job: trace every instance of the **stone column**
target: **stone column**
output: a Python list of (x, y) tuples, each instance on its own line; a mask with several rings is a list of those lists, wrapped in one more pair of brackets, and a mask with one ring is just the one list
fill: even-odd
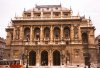
[(61, 13), (61, 18), (63, 18), (63, 16), (62, 9), (60, 13)]
[(52, 44), (53, 40), (53, 26), (51, 26), (50, 31), (50, 41)]
[(32, 41), (34, 41), (35, 36), (34, 35), (34, 26), (32, 29), (32, 39), (33, 37)]
[(49, 55), (48, 61), (48, 65), (51, 66), (52, 66), (52, 50), (50, 48), (49, 52), (48, 57)]
[(40, 42), (43, 43), (43, 36), (44, 38), (43, 33), (43, 26), (41, 26), (40, 31)]
[(61, 28), (60, 35), (62, 41), (63, 38), (63, 28), (61, 24)]
[(16, 38), (16, 28), (14, 26), (13, 36), (13, 40), (17, 39)]
[(80, 25), (78, 29), (79, 29), (78, 35), (79, 37), (79, 41), (82, 42), (81, 40), (82, 40), (81, 36), (81, 32)]
[(30, 32), (30, 43), (32, 43), (33, 39), (33, 30), (31, 29), (33, 29), (31, 25)]
[(20, 29), (20, 40), (23, 40), (24, 33), (23, 26), (21, 26)]
[(74, 38), (74, 30), (73, 25), (71, 25), (70, 34), (71, 44), (73, 42)]
[(41, 56), (39, 50), (37, 50), (36, 56), (37, 54), (36, 59), (36, 66), (40, 66), (40, 58)]
[(51, 11), (51, 20), (53, 17), (53, 11)]
[(34, 11), (31, 11), (31, 18), (35, 17), (34, 16)]
[(41, 20), (43, 17), (43, 11), (41, 11)]

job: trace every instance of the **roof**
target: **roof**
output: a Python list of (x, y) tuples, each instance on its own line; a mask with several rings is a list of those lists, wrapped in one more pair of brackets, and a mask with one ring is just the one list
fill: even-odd
[[(37, 11), (35, 12), (40, 11), (42, 11), (40, 10), (36, 10), (38, 9), (42, 9), (43, 12), (44, 11), (49, 11), (47, 10), (43, 10), (46, 9), (51, 8), (50, 12), (51, 11), (55, 11), (55, 9), (52, 8), (58, 8), (56, 9), (57, 11), (61, 11), (61, 10), (70, 12), (70, 9), (62, 7), (61, 5), (36, 5), (35, 8), (34, 8), (24, 11), (24, 13), (30, 13), (32, 11)], [(58, 9), (59, 8), (61, 9)]]
[(36, 5), (36, 8), (56, 8), (61, 7), (61, 5)]

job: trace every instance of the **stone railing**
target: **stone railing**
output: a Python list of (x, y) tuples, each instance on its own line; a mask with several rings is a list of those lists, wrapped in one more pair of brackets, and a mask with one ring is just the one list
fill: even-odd
[(38, 17), (40, 18), (36, 17), (16, 17), (12, 20), (38, 20), (42, 19), (40, 20), (45, 19), (80, 19), (80, 17), (78, 16), (70, 16), (66, 17), (51, 17), (53, 18), (49, 17)]

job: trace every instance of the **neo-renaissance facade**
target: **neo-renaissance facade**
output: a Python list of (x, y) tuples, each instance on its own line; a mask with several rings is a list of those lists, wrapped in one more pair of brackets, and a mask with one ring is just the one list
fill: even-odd
[(36, 5), (36, 7), (28, 10), (24, 10), (22, 16), (23, 17), (16, 17), (10, 21), (12, 25), (7, 28), (6, 29), (7, 34), (6, 41), (6, 50), (5, 48), (6, 57), (4, 58), (13, 59), (19, 59), (23, 61), (23, 64), (27, 63), (27, 59), (28, 60), (28, 64), (31, 68), (32, 65), (33, 67), (44, 66), (50, 67), (53, 66), (57, 66), (59, 67), (63, 65), (64, 66), (72, 66), (70, 65), (79, 66), (83, 66), (91, 64), (89, 63), (96, 64), (96, 47), (94, 44), (95, 37), (94, 36), (95, 27), (92, 24), (90, 19), (86, 19), (85, 16), (79, 16), (81, 15), (73, 16), (72, 14), (72, 10), (70, 9), (65, 8), (60, 5)]

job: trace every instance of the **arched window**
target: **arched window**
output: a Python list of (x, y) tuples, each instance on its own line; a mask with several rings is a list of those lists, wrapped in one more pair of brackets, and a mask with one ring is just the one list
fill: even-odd
[(40, 40), (40, 28), (36, 27), (34, 30), (34, 36), (36, 40)]
[(46, 39), (50, 38), (50, 28), (46, 27), (45, 29), (44, 27), (44, 36)]
[(77, 39), (78, 39), (78, 26), (75, 26), (74, 29), (74, 38)]
[(60, 39), (60, 31), (59, 27), (55, 27), (54, 30), (54, 38), (58, 39), (59, 37)]
[(48, 52), (46, 51), (42, 51), (41, 56), (41, 65), (45, 66), (48, 65)]
[(11, 32), (11, 40), (13, 40), (13, 32)]
[(35, 51), (31, 51), (29, 54), (29, 65), (33, 66), (36, 65), (36, 52)]
[(19, 39), (20, 29), (18, 27), (16, 30), (16, 39), (18, 40)]
[(25, 40), (29, 40), (30, 38), (30, 28), (28, 27), (27, 26), (24, 30), (24, 38)]
[(64, 38), (69, 39), (70, 37), (70, 28), (69, 27), (65, 27), (64, 30)]
[(83, 42), (82, 40), (83, 44), (85, 43), (88, 44), (88, 34), (86, 33), (82, 33), (82, 38)]
[(53, 52), (53, 65), (60, 65), (60, 61), (61, 63), (60, 58), (60, 52), (56, 50), (56, 51)]

